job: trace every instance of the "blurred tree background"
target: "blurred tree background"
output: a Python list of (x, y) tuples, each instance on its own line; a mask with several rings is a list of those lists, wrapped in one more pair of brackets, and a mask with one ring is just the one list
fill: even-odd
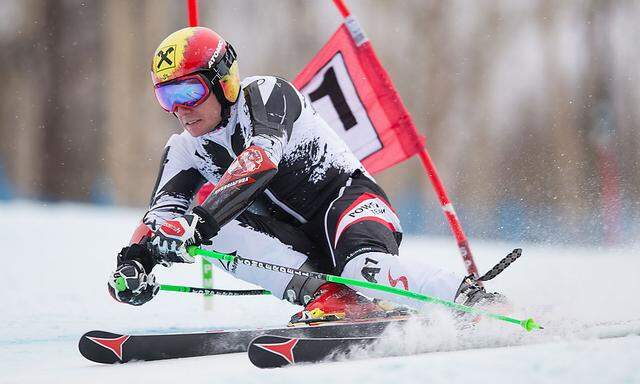
[[(540, 1), (423, 1), (348, 1), (400, 92), (420, 131), (427, 136), (427, 145), (466, 230), (471, 237), (613, 244), (637, 239), (640, 232), (640, 175), (637, 168), (640, 157), (640, 53), (632, 36), (640, 36), (640, 2), (628, 0)], [(157, 172), (161, 152), (169, 135), (180, 130), (176, 122), (157, 105), (151, 87), (149, 67), (154, 49), (166, 35), (186, 25), (186, 2), (173, 0), (103, 1), (57, 0), (1, 0), (0, 5), (1, 88), (0, 119), (0, 199), (23, 198), (50, 201), (70, 201), (143, 207), (147, 203)], [(221, 33), (238, 50), (242, 75), (274, 74), (293, 79), (342, 21), (331, 0), (285, 1), (200, 1), (200, 23)], [(442, 234), (449, 232), (434, 194), (417, 158), (376, 176), (382, 185), (388, 190), (408, 232)]]

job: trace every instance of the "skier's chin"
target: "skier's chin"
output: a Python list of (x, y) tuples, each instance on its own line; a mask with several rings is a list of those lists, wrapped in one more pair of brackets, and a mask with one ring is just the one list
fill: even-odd
[(204, 135), (208, 133), (212, 130), (213, 126), (210, 126), (202, 120), (197, 121), (190, 124), (183, 124), (183, 128), (193, 137), (198, 137)]

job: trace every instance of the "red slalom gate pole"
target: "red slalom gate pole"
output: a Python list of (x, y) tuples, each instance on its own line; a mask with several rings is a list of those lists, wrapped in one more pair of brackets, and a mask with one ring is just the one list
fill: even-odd
[(197, 0), (187, 0), (188, 16), (189, 27), (193, 27), (198, 26), (199, 22), (198, 21), (198, 11)]
[[(457, 242), (458, 247), (464, 262), (468, 274), (471, 274), (477, 278), (479, 277), (478, 271), (469, 246), (468, 241), (453, 206), (448, 197), (445, 189), (439, 177), (436, 169), (425, 147), (419, 153), (420, 158), (428, 176), (438, 196), (442, 208)], [(344, 0), (332, 0), (343, 17), (346, 18), (350, 16), (350, 12)]]
[(601, 180), (601, 210), (603, 218), (603, 231), (605, 244), (610, 245), (615, 245), (619, 238), (621, 227), (621, 206), (619, 186), (619, 175), (616, 155), (607, 144), (598, 143), (596, 147), (596, 152), (598, 160), (598, 168)]
[(478, 271), (469, 246), (468, 241), (453, 206), (448, 197), (445, 189), (438, 174), (434, 164), (431, 159), (425, 147), (419, 154), (420, 158), (428, 176), (437, 194), (443, 211), (449, 223), (451, 229), (455, 237), (460, 252), (467, 270), (467, 273), (471, 274), (477, 278), (479, 277)]
[(344, 18), (348, 17), (350, 14), (350, 12), (345, 3), (344, 0), (333, 0), (334, 3), (343, 17)]

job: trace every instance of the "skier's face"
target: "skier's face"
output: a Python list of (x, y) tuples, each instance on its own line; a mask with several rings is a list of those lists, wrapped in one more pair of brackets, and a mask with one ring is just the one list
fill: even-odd
[(187, 131), (194, 137), (199, 137), (209, 132), (221, 122), (221, 106), (216, 97), (211, 93), (203, 103), (195, 107), (191, 107), (180, 105), (177, 106), (174, 113), (183, 128)]

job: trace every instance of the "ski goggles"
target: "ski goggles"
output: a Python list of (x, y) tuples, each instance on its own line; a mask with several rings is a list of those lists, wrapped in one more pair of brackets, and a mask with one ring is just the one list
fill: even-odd
[(158, 101), (163, 109), (168, 112), (173, 113), (177, 106), (195, 107), (203, 103), (212, 92), (206, 83), (204, 78), (197, 74), (184, 77), (171, 82), (159, 84), (154, 87), (155, 94)]

